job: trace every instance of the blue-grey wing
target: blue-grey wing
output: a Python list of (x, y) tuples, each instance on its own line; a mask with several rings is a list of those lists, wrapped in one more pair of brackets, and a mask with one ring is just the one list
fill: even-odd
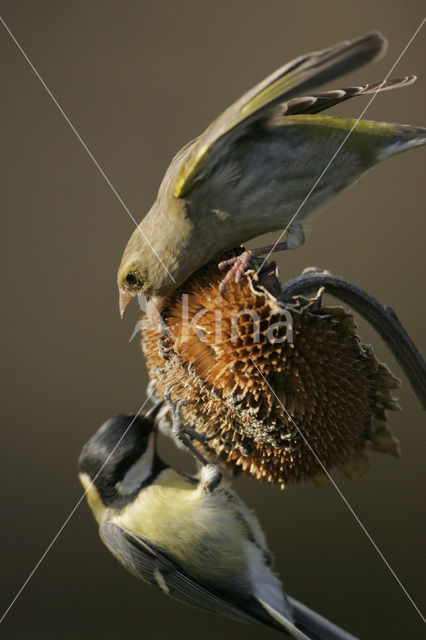
[(254, 622), (254, 617), (240, 609), (238, 604), (233, 603), (212, 589), (205, 587), (185, 573), (179, 566), (165, 555), (157, 548), (131, 531), (112, 522), (107, 521), (101, 525), (100, 532), (101, 538), (113, 554), (131, 573), (153, 585), (174, 598), (209, 611), (220, 613), (245, 622)]
[(243, 622), (260, 622), (274, 628), (299, 640), (358, 640), (349, 634), (295, 600), (289, 597), (289, 604), (297, 625), (267, 604), (235, 586), (231, 594), (218, 588), (211, 588), (193, 578), (155, 546), (131, 531), (113, 522), (107, 521), (100, 526), (100, 534), (103, 541), (117, 559), (133, 574), (160, 589), (171, 597), (208, 611), (221, 614)]

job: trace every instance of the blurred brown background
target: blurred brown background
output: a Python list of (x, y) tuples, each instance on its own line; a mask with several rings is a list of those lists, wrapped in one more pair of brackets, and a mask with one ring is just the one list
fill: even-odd
[[(2, 505), (1, 606), (5, 609), (83, 493), (76, 478), (76, 461), (82, 445), (102, 421), (115, 413), (137, 411), (145, 397), (146, 373), (136, 340), (128, 343), (137, 315), (136, 304), (120, 322), (115, 277), (122, 250), (134, 225), (3, 27), (0, 31), (2, 71), (3, 248), (3, 424), (1, 434)], [(240, 94), (291, 57), (379, 28), (390, 41), (386, 59), (343, 79), (340, 86), (383, 79), (422, 19), (422, 3), (411, 0), (396, 3), (251, 1), (71, 2), (2, 0), (2, 16), (137, 220), (148, 210), (171, 156)], [(291, 487), (285, 492), (243, 478), (235, 482), (240, 495), (257, 511), (276, 556), (276, 566), (288, 591), (365, 640), (420, 638), (424, 630), (421, 619), (332, 485)], [(7, 638), (153, 638), (218, 639), (243, 632), (246, 639), (279, 637), (272, 630), (243, 626), (178, 604), (128, 575), (98, 541), (95, 524), (85, 503), (80, 505), (2, 625)], [(305, 245), (297, 251), (277, 255), (283, 279), (293, 277), (305, 266), (317, 265), (349, 278), (394, 308), (415, 342), (424, 352), (424, 299), (421, 289), (424, 261), (424, 150), (414, 150), (382, 164), (317, 218)], [(426, 437), (421, 409), (404, 379), (399, 395), (403, 411), (390, 417), (390, 424), (401, 442), (401, 461), (373, 453), (370, 472), (359, 482), (351, 482), (335, 472), (337, 484), (412, 597), (422, 607), (425, 551), (422, 497)], [(415, 86), (378, 97), (367, 111), (368, 118), (424, 125), (424, 33), (419, 34), (391, 75), (419, 74)], [(377, 354), (403, 376), (378, 338), (362, 324), (362, 338), (375, 344)], [(367, 101), (354, 100), (333, 113), (357, 116)], [(178, 462), (172, 444), (162, 441), (161, 447), (168, 460)]]

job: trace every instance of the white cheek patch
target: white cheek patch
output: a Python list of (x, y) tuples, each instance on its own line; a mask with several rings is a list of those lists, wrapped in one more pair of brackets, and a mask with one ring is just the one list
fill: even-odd
[(154, 455), (154, 433), (149, 438), (147, 449), (126, 473), (122, 480), (116, 484), (117, 491), (124, 496), (132, 493), (138, 489), (148, 479), (152, 472), (152, 466)]
[(92, 480), (88, 474), (83, 472), (79, 472), (79, 478), (86, 494), (89, 490), (90, 490), (93, 484)]

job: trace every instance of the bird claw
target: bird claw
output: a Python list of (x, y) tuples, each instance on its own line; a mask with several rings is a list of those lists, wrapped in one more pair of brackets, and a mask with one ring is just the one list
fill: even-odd
[(190, 439), (195, 440), (207, 447), (206, 443), (218, 437), (220, 430), (221, 429), (217, 429), (213, 435), (208, 436), (204, 433), (199, 433), (193, 429), (186, 427), (182, 427), (185, 433)]
[(201, 491), (209, 494), (213, 492), (220, 484), (222, 480), (222, 474), (212, 463), (202, 467), (199, 485)]
[(231, 268), (221, 282), (219, 286), (219, 290), (221, 294), (225, 291), (226, 287), (233, 278), (236, 283), (239, 283), (251, 260), (254, 254), (254, 250), (247, 250), (239, 255), (219, 263), (218, 266), (221, 270), (231, 265)]
[(172, 419), (172, 432), (177, 441), (181, 443), (187, 450), (189, 450), (200, 463), (205, 466), (210, 464), (206, 457), (201, 454), (196, 447), (192, 444), (191, 440), (193, 437), (193, 430), (189, 429), (182, 425), (181, 407), (189, 402), (186, 400), (180, 400), (176, 403), (171, 399), (170, 388), (167, 388), (164, 394), (164, 397), (170, 408)]
[[(221, 282), (219, 288), (220, 293), (223, 294), (229, 282), (233, 279), (237, 283), (239, 283), (243, 274), (244, 274), (248, 267), (252, 258), (267, 253), (269, 254), (273, 252), (286, 250), (294, 247), (288, 241), (277, 243), (277, 244), (251, 250), (246, 250), (239, 255), (223, 261), (218, 264), (219, 269), (224, 269), (227, 267), (233, 265)], [(302, 240), (299, 244), (300, 244), (304, 241)], [(295, 244), (294, 246), (300, 246)]]

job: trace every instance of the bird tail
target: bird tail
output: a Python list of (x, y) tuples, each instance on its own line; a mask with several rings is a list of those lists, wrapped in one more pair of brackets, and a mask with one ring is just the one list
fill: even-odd
[(396, 154), (415, 147), (421, 146), (426, 144), (426, 128), (408, 125), (395, 125), (394, 131), (391, 135), (387, 136), (384, 144), (376, 159), (381, 160)]
[(297, 640), (358, 640), (356, 637), (345, 631), (298, 601), (286, 595), (287, 601), (291, 607), (292, 611), (292, 622), (275, 608), (262, 599), (258, 599), (262, 606), (276, 623), (278, 623), (280, 629)]
[(293, 609), (293, 613), (296, 627), (306, 634), (312, 640), (357, 640), (357, 638), (334, 624), (319, 614), (311, 610), (307, 606), (288, 596), (288, 599)]

